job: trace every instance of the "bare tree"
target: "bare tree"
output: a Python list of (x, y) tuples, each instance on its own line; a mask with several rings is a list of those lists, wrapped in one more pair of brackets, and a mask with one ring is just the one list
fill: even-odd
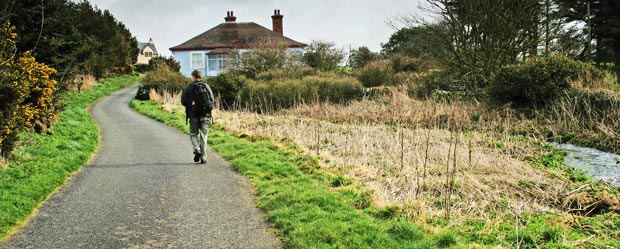
[(433, 13), (433, 17), (425, 18), (412, 14), (400, 17), (399, 21), (409, 27), (424, 25), (429, 29), (429, 37), (426, 46), (434, 56), (456, 74), (462, 76), (474, 75), (479, 78), (478, 83), (484, 83), (486, 78), (503, 66), (514, 63), (521, 57), (531, 53), (538, 43), (540, 34), (538, 31), (539, 17), (542, 10), (539, 0), (427, 0), (427, 13)]

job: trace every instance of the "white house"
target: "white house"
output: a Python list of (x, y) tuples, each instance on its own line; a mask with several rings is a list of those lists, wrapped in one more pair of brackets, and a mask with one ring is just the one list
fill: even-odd
[(142, 42), (138, 43), (138, 47), (140, 51), (137, 57), (137, 61), (136, 64), (148, 64), (151, 58), (159, 56), (158, 55), (158, 53), (153, 41), (152, 38), (148, 40), (150, 41), (148, 42)]
[(170, 48), (175, 59), (180, 63), (181, 67), (180, 71), (184, 75), (189, 77), (192, 71), (197, 69), (202, 71), (203, 75), (208, 76), (216, 76), (221, 72), (225, 70), (230, 61), (236, 60), (239, 53), (257, 47), (263, 40), (270, 40), (287, 44), (289, 52), (302, 52), (306, 44), (301, 43), (284, 36), (282, 24), (283, 15), (280, 14), (280, 10), (274, 10), (274, 15), (272, 16), (273, 26), (273, 30), (268, 29), (253, 22), (236, 22), (236, 18), (232, 11), (228, 11), (224, 22), (213, 28), (193, 38), (174, 47)]

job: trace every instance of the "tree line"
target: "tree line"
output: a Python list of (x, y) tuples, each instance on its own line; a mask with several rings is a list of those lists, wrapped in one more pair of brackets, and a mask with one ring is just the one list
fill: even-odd
[(474, 74), (487, 77), (502, 67), (529, 58), (542, 56), (559, 55), (583, 61), (592, 61), (598, 65), (620, 71), (620, 16), (620, 6), (613, 0), (434, 0), (426, 0), (426, 11), (434, 15), (430, 18), (412, 14), (400, 16), (394, 24), (404, 25), (383, 46), (382, 52), (387, 54), (401, 53), (420, 58), (436, 59), (459, 75)]
[(35, 130), (44, 133), (53, 124), (55, 115), (62, 109), (62, 97), (69, 89), (77, 75), (89, 75), (100, 78), (113, 74), (124, 74), (133, 72), (138, 49), (136, 40), (128, 29), (107, 10), (102, 11), (86, 1), (77, 2), (66, 0), (5, 0), (0, 2), (0, 24), (2, 29), (0, 33), (0, 105), (0, 156), (5, 159), (12, 150), (19, 132)]

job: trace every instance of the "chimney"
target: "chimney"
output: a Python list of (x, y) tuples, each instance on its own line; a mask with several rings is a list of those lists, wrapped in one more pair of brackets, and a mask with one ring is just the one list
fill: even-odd
[(234, 16), (233, 11), (227, 11), (227, 16), (225, 17), (225, 21), (228, 22), (234, 22), (236, 21), (236, 17)]
[(274, 15), (272, 15), (273, 31), (281, 35), (283, 35), (283, 15), (280, 14), (280, 10), (279, 9), (275, 9), (277, 10), (274, 10)]
[(150, 38), (149, 41), (150, 44), (153, 44), (154, 43), (152, 38)]

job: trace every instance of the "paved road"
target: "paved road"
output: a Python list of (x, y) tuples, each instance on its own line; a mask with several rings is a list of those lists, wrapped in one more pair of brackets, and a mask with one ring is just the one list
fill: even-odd
[(37, 216), (30, 221), (28, 225), (9, 239), (0, 248), (220, 248), (275, 248), (281, 246), (265, 221), (264, 216), (256, 207), (249, 182), (237, 173), (221, 158), (212, 152), (208, 154), (207, 165), (194, 164), (190, 141), (187, 135), (131, 111), (128, 106), (138, 87), (133, 85), (106, 98), (93, 106), (91, 112), (101, 129), (101, 145), (93, 160), (69, 181), (65, 186), (40, 208)]

